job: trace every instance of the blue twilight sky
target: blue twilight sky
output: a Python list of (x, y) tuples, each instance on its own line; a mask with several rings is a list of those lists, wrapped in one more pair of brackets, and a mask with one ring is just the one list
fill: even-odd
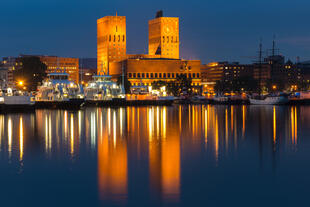
[(297, 56), (302, 60), (310, 60), (310, 11), (310, 0), (189, 0), (150, 0), (146, 1), (136, 0), (1, 0), (0, 5), (0, 57), (7, 56), (16, 56), (20, 54), (41, 54), (74, 57), (96, 57), (96, 19), (108, 15), (114, 15), (117, 10), (118, 15), (127, 16), (127, 50), (129, 54), (140, 53), (147, 53), (148, 20), (154, 18), (156, 11), (162, 9), (165, 16), (180, 16), (180, 53), (182, 58), (199, 59), (204, 63), (215, 61), (238, 61), (246, 63), (251, 61), (251, 57), (255, 56), (258, 48), (259, 38), (263, 39), (264, 49), (271, 48), (272, 38), (276, 34), (277, 44), (282, 54), (295, 61)]

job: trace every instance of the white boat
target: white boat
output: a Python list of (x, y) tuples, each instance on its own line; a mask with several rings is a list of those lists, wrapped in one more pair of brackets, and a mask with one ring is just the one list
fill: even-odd
[(0, 106), (2, 111), (8, 110), (9, 111), (25, 111), (29, 110), (34, 109), (34, 97), (29, 94), (29, 93), (23, 91), (13, 90), (12, 88), (8, 88), (4, 90), (1, 90), (0, 95)]
[(65, 73), (52, 73), (47, 75), (47, 79), (43, 80), (42, 85), (38, 87), (38, 91), (35, 97), (36, 105), (37, 107), (48, 108), (52, 107), (53, 108), (66, 108), (70, 109), (79, 108), (84, 102), (84, 98), (83, 87), (77, 84), (72, 81), (69, 81), (69, 74)]
[(217, 95), (213, 97), (213, 99), (214, 103), (223, 104), (224, 104), (228, 103), (230, 99), (229, 96), (221, 95)]
[(207, 98), (205, 96), (201, 96), (198, 95), (194, 96), (191, 98), (191, 102), (194, 103), (200, 104), (201, 103), (206, 103), (207, 102)]
[(289, 101), (288, 97), (280, 95), (281, 96), (264, 96), (253, 98), (249, 98), (250, 103), (254, 105), (279, 105), (288, 103)]
[(86, 101), (94, 101), (96, 102), (113, 100), (118, 99), (124, 99), (125, 101), (125, 93), (124, 89), (122, 85), (117, 85), (117, 83), (111, 80), (112, 76), (106, 75), (96, 75), (98, 76), (93, 76), (93, 80), (88, 83), (87, 88), (86, 86), (84, 90), (85, 92), (85, 97)]

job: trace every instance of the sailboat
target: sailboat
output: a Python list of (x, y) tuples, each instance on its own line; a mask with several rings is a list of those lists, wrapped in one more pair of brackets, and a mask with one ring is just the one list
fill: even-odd
[[(250, 104), (257, 105), (279, 105), (288, 103), (289, 101), (288, 97), (284, 94), (279, 93), (281, 94), (262, 95), (261, 92), (261, 85), (262, 61), (262, 44), (260, 41), (259, 50), (259, 95), (249, 97)], [(274, 57), (274, 52), (275, 44), (273, 41), (273, 55)]]

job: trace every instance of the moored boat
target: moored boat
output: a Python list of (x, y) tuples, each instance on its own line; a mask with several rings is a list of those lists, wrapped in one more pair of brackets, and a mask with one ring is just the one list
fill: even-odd
[(249, 97), (249, 100), (251, 104), (256, 105), (280, 105), (288, 103), (289, 101), (288, 97), (284, 95), (276, 95), (272, 96), (268, 95), (270, 96), (263, 96)]
[(106, 75), (95, 75), (97, 76), (93, 76), (93, 81), (90, 81), (85, 89), (85, 94), (86, 104), (91, 105), (100, 105), (115, 104), (119, 104), (125, 102), (125, 93), (124, 89), (122, 85), (119, 85), (115, 82), (111, 80), (112, 76)]
[(83, 105), (85, 100), (82, 86), (76, 84), (72, 81), (69, 81), (69, 74), (65, 73), (51, 73), (42, 83), (42, 84), (38, 89), (38, 91), (35, 97), (35, 102), (36, 108), (47, 108), (68, 109), (79, 109)]
[(0, 97), (0, 111), (3, 112), (32, 112), (34, 109), (34, 102), (33, 97), (28, 93), (23, 91), (13, 90), (12, 88), (8, 88), (4, 90), (1, 90)]

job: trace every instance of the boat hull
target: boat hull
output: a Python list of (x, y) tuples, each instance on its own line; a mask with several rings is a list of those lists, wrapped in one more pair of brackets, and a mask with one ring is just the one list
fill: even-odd
[(85, 101), (84, 99), (68, 99), (70, 100), (60, 101), (36, 101), (35, 104), (35, 108), (40, 109), (60, 109), (73, 110), (77, 110), (81, 108), (84, 105)]
[(86, 100), (85, 102), (85, 106), (100, 106), (98, 107), (103, 106), (121, 106), (126, 105), (126, 99), (121, 99), (115, 98), (117, 99), (105, 100)]
[(280, 105), (287, 104), (289, 101), (290, 100), (286, 97), (282, 97), (282, 96), (280, 97), (268, 97), (264, 99), (260, 100), (261, 99), (256, 99), (250, 98), (249, 100), (252, 105)]
[(114, 99), (110, 100), (86, 100), (85, 105), (86, 106), (91, 106), (106, 107), (110, 107), (129, 106), (137, 106), (156, 105), (163, 105), (168, 106), (173, 104), (173, 100), (135, 100), (117, 99)]
[(19, 112), (26, 113), (33, 113), (35, 110), (35, 105), (33, 104), (0, 104), (0, 113), (21, 113)]

